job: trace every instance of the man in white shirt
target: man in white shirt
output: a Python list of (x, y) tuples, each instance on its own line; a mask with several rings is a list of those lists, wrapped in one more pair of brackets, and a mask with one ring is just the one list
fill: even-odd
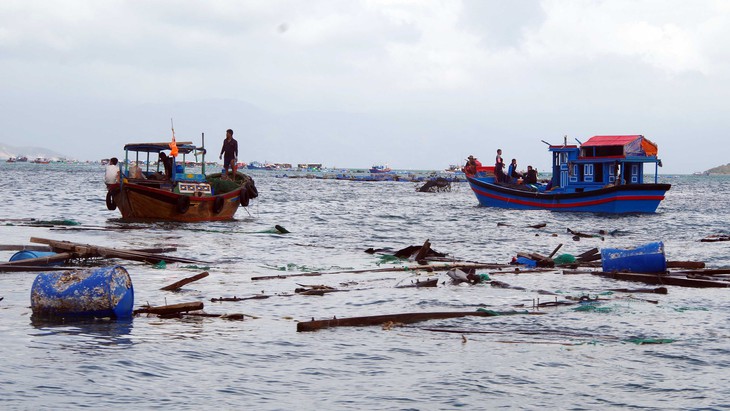
[(106, 167), (105, 176), (105, 184), (112, 184), (119, 183), (119, 178), (120, 172), (118, 164), (118, 158), (114, 157), (110, 159), (109, 163)]

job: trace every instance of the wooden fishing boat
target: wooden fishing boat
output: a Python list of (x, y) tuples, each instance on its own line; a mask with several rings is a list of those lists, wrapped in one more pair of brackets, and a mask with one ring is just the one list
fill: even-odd
[[(252, 177), (237, 172), (234, 179), (217, 174), (205, 175), (205, 149), (197, 147), (190, 142), (176, 143), (178, 154), (182, 154), (182, 159), (178, 162), (174, 156), (167, 156), (166, 152), (171, 150), (171, 143), (137, 143), (125, 145), (125, 161), (120, 163), (121, 182), (107, 185), (106, 205), (109, 210), (119, 209), (123, 220), (148, 220), (189, 222), (231, 220), (240, 206), (248, 206), (250, 199), (259, 196)], [(185, 167), (185, 155), (203, 156), (201, 173)], [(155, 170), (150, 170), (150, 165), (159, 158)], [(139, 163), (146, 164), (146, 171), (139, 170)], [(146, 160), (140, 162), (140, 153), (146, 153)], [(130, 153), (136, 153), (134, 161), (130, 160)], [(155, 154), (155, 158), (150, 162), (150, 153)]]
[[(580, 145), (551, 145), (547, 143), (552, 154), (552, 176), (547, 182), (532, 184), (497, 182), (493, 172), (479, 172), (475, 175), (467, 175), (467, 179), (481, 206), (517, 209), (543, 209), (557, 211), (614, 213), (654, 213), (672, 185), (658, 183), (657, 176), (661, 161), (657, 156), (657, 145), (640, 135), (619, 136), (595, 136)], [(654, 164), (654, 182), (646, 182), (644, 174), (645, 164)]]

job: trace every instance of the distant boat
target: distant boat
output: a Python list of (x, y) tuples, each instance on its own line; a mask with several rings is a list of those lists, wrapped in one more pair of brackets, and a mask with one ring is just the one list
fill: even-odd
[(41, 164), (48, 164), (50, 163), (50, 159), (43, 157), (36, 157), (32, 162), (32, 163)]
[[(547, 184), (515, 184), (495, 181), (495, 176), (488, 172), (478, 171), (476, 175), (467, 175), (467, 179), (481, 206), (513, 209), (611, 213), (654, 213), (671, 185), (657, 183), (657, 174), (661, 161), (657, 156), (657, 145), (640, 135), (623, 135), (619, 136), (594, 136), (579, 146), (562, 144), (548, 146), (552, 154), (552, 177)], [(655, 166), (653, 183), (644, 181), (644, 166), (647, 163)]]
[(253, 161), (246, 166), (247, 169), (256, 170), (271, 170), (275, 169), (275, 166), (271, 164), (266, 163), (266, 164), (258, 162), (259, 161)]
[(6, 162), (11, 163), (15, 163), (16, 161), (17, 160), (13, 157), (11, 157), (7, 159)]
[(387, 173), (392, 171), (390, 167), (386, 165), (375, 165), (370, 168), (369, 172), (372, 173)]
[(28, 160), (29, 159), (25, 156), (18, 156), (14, 159), (18, 162), (27, 162)]

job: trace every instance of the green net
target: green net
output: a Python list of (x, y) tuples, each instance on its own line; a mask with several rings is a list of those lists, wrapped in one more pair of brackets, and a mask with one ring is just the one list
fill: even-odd
[(665, 344), (672, 343), (676, 341), (675, 339), (657, 338), (630, 338), (623, 341), (634, 343), (638, 345), (653, 344)]
[(560, 255), (554, 259), (554, 263), (558, 265), (575, 263), (576, 259), (573, 255), (569, 254), (562, 254)]

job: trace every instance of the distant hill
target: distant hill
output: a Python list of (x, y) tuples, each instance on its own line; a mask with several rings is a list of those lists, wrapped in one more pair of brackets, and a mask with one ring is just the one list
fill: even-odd
[(706, 171), (705, 174), (730, 174), (730, 163), (728, 163), (728, 164), (716, 167), (713, 168)]
[(0, 160), (5, 160), (11, 157), (25, 156), (30, 160), (39, 157), (44, 157), (53, 160), (68, 159), (68, 157), (55, 151), (37, 147), (18, 147), (0, 143)]

